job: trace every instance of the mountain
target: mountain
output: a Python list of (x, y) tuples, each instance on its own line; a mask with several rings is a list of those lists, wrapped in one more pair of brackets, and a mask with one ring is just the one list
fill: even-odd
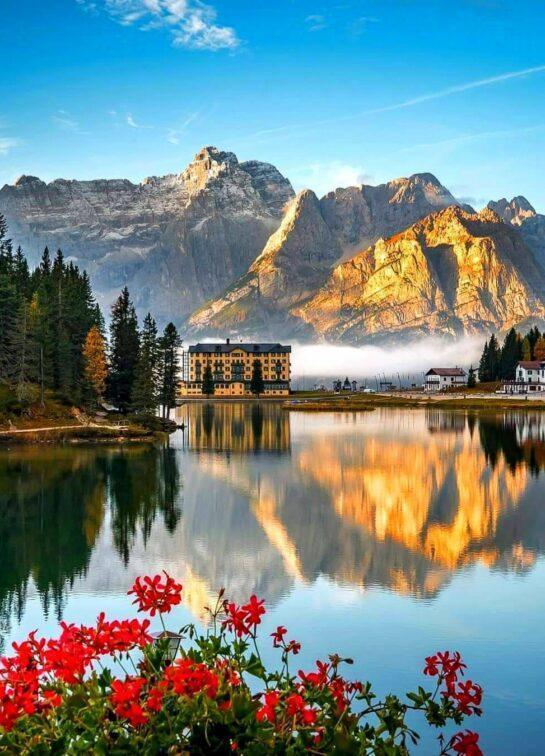
[(303, 336), (311, 332), (307, 324), (292, 315), (291, 310), (306, 300), (327, 278), (333, 265), (352, 256), (354, 252), (375, 242), (379, 238), (396, 233), (436, 210), (457, 204), (456, 200), (432, 174), (417, 174), (407, 178), (400, 178), (378, 186), (362, 186), (338, 189), (319, 200), (311, 190), (305, 190), (298, 194), (287, 210), (280, 227), (269, 239), (263, 251), (244, 275), (217, 298), (197, 310), (188, 321), (188, 326), (194, 334), (216, 333), (231, 330), (253, 336), (275, 333), (275, 338), (297, 335)]
[(59, 179), (47, 184), (34, 176), (23, 176), (13, 185), (5, 185), (0, 191), (0, 212), (6, 216), (14, 243), (22, 245), (32, 263), (36, 264), (46, 244), (52, 249), (62, 248), (66, 258), (87, 269), (103, 305), (111, 302), (123, 285), (127, 284), (141, 313), (149, 309), (161, 320), (181, 319), (204, 301), (218, 294), (242, 274), (262, 250), (269, 237), (279, 226), (284, 206), (294, 195), (290, 182), (271, 165), (257, 161), (239, 162), (234, 154), (205, 146), (182, 173), (148, 178), (138, 185), (126, 180), (75, 181)]
[(503, 329), (533, 317), (543, 317), (545, 313), (545, 276), (518, 231), (490, 209), (471, 213), (459, 207), (449, 207), (418, 222), (403, 232), (378, 242), (335, 268), (328, 280), (316, 295), (290, 313), (312, 327), (314, 334), (334, 340), (357, 342), (370, 338), (389, 335), (446, 334), (451, 335)]
[(513, 198), (509, 203), (505, 198), (496, 202), (492, 201), (488, 203), (488, 207), (496, 211), (505, 222), (518, 227), (523, 238), (528, 247), (532, 250), (541, 269), (545, 270), (545, 215), (537, 213), (533, 207), (525, 197), (519, 196)]
[(516, 226), (520, 226), (524, 223), (526, 219), (536, 216), (536, 211), (525, 197), (521, 196), (517, 196), (508, 201), (504, 198), (497, 201), (489, 201), (487, 207), (495, 212), (506, 222)]

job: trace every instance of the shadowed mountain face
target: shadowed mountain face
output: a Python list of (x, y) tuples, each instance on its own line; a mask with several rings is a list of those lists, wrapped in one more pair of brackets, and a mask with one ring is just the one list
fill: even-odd
[(34, 264), (47, 244), (53, 251), (60, 246), (67, 257), (89, 272), (102, 303), (110, 303), (124, 284), (128, 285), (140, 311), (150, 309), (160, 320), (179, 319), (210, 297), (215, 296), (247, 269), (280, 223), (284, 205), (294, 195), (290, 183), (271, 165), (254, 161), (240, 163), (234, 154), (208, 147), (201, 150), (190, 165), (180, 174), (149, 178), (137, 185), (125, 180), (71, 181), (60, 179), (47, 184), (33, 176), (23, 176), (12, 186), (5, 185), (0, 191), (0, 212), (6, 216), (14, 242), (21, 245)]
[(532, 250), (541, 269), (545, 272), (545, 215), (537, 213), (525, 197), (519, 196), (514, 198), (509, 202), (505, 199), (488, 203), (488, 207), (497, 212), (505, 222), (518, 228), (523, 239), (528, 247)]

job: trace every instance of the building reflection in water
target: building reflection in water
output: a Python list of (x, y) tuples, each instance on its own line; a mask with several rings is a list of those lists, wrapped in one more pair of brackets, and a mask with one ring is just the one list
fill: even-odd
[(378, 410), (372, 413), (289, 414), (276, 405), (201, 403), (179, 409), (186, 428), (173, 437), (170, 446), (88, 447), (25, 447), (0, 452), (0, 620), (5, 624), (22, 613), (29, 589), (40, 596), (44, 614), (53, 611), (60, 616), (69, 591), (123, 593), (134, 574), (167, 568), (184, 580), (187, 603), (196, 610), (222, 586), (237, 600), (255, 591), (274, 604), (298, 582), (311, 583), (320, 576), (362, 589), (373, 585), (417, 597), (433, 599), (459, 568), (478, 562), (491, 568), (515, 572), (527, 571), (545, 550), (545, 476), (545, 425), (541, 415), (509, 413), (497, 417), (429, 412)]
[(184, 406), (178, 410), (177, 419), (188, 424), (183, 436), (186, 447), (194, 451), (202, 450), (238, 453), (243, 453), (263, 451), (281, 454), (288, 451), (290, 447), (290, 429), (289, 416), (275, 404), (252, 402), (231, 403), (225, 402), (214, 403), (210, 402), (189, 407)]

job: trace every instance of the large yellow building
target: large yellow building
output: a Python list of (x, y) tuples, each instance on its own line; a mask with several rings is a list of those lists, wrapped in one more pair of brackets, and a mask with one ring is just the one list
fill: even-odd
[(259, 344), (241, 343), (231, 343), (229, 339), (224, 343), (201, 343), (189, 346), (184, 380), (180, 382), (179, 396), (201, 396), (205, 368), (210, 365), (213, 379), (215, 396), (251, 396), (250, 385), (255, 362), (260, 362), (264, 386), (264, 395), (271, 396), (289, 395), (291, 374), (291, 346), (286, 346), (279, 343), (263, 343)]

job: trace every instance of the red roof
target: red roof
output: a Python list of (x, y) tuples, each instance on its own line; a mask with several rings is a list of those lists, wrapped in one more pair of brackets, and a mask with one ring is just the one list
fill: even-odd
[(430, 369), (426, 375), (436, 375), (446, 377), (466, 377), (466, 372), (462, 369), (457, 367), (455, 368), (434, 368)]
[(538, 360), (531, 361), (520, 361), (517, 366), (526, 369), (535, 369), (539, 370), (545, 362)]

